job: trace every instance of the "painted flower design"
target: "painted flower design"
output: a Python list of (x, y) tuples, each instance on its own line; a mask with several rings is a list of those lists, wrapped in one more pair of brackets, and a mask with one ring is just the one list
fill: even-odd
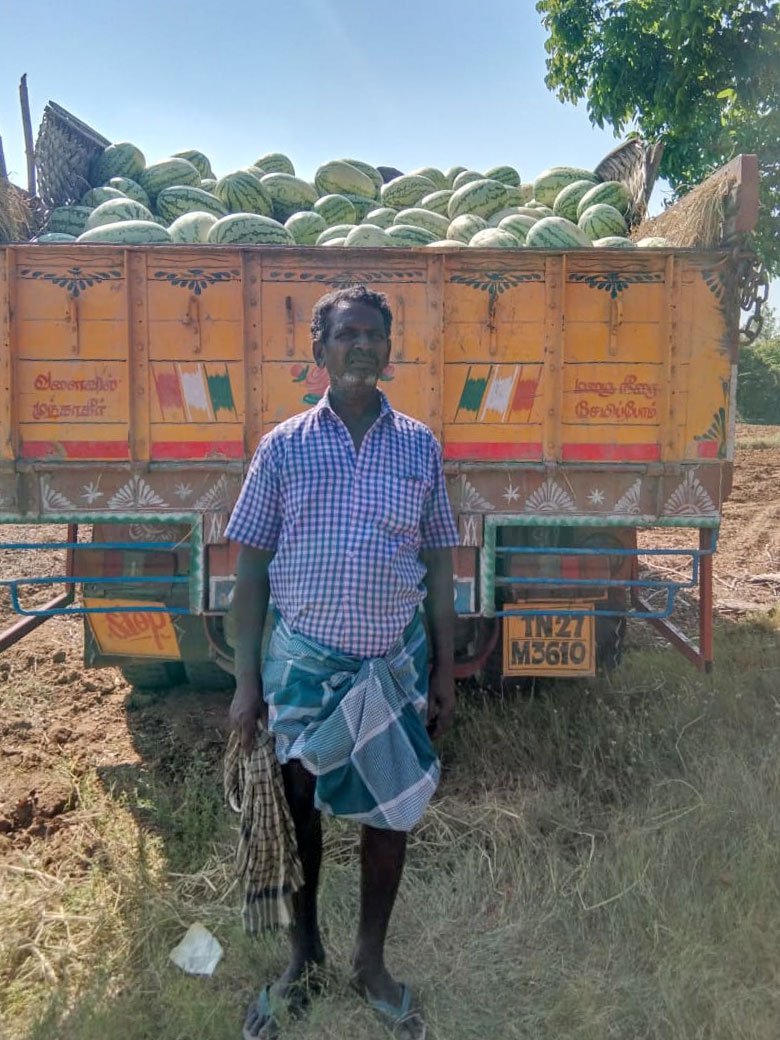
[[(319, 401), (326, 391), (329, 385), (329, 377), (326, 369), (310, 363), (305, 364), (297, 363), (290, 367), (292, 382), (302, 384), (306, 391), (302, 398), (303, 404), (314, 405)], [(381, 382), (393, 381), (394, 375), (394, 367), (391, 363), (385, 369), (380, 377)]]

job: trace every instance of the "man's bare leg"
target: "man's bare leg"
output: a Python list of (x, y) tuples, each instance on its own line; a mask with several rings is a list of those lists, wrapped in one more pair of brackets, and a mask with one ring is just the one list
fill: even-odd
[(389, 923), (403, 871), (407, 836), (405, 832), (390, 831), (363, 826), (361, 840), (361, 882), (359, 927), (353, 957), (353, 965), (356, 983), (374, 998), (397, 1006), (402, 996), (401, 986), (392, 977), (384, 964), (384, 946)]
[[(304, 881), (303, 888), (293, 895), (293, 922), (290, 930), (291, 950), (290, 962), (281, 977), (271, 987), (272, 996), (295, 1005), (299, 1000), (293, 999), (295, 985), (324, 963), (325, 957), (318, 926), (317, 893), (322, 851), (321, 816), (314, 806), (315, 778), (304, 769), (297, 760), (281, 766), (286, 797), (294, 824)], [(245, 1024), (245, 1034), (262, 1037), (277, 1034), (263, 1030), (265, 1023), (259, 1009), (253, 1004), (248, 1013)]]

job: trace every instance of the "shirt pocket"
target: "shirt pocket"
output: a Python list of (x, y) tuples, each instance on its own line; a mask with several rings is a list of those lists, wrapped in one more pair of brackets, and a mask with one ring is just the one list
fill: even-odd
[(423, 507), (429, 484), (423, 477), (415, 475), (384, 477), (377, 481), (371, 513), (374, 524), (380, 532), (392, 538), (404, 541), (418, 541)]

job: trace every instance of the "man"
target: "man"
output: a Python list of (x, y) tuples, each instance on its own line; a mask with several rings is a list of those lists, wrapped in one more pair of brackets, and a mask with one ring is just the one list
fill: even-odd
[[(422, 815), (439, 779), (439, 763), (430, 741), (446, 731), (454, 712), (452, 548), (459, 540), (446, 493), (439, 445), (426, 426), (392, 409), (376, 384), (390, 357), (392, 316), (385, 296), (359, 286), (328, 294), (315, 305), (311, 324), (315, 363), (329, 372), (330, 389), (314, 408), (279, 425), (261, 440), (226, 533), (241, 545), (234, 599), (237, 686), (230, 717), (246, 751), (251, 749), (258, 716), (274, 735), (303, 870), (304, 886), (294, 897), (290, 963), (282, 976), (249, 1007), (243, 1037), (260, 1040), (278, 1035), (277, 1007), (299, 1010), (325, 958), (317, 920), (317, 889), (321, 855), (320, 809), (362, 824), (360, 915), (352, 961), (354, 985), (401, 1038), (424, 1038), (426, 1025), (409, 989), (392, 978), (384, 963), (385, 937), (403, 869), (407, 834)], [(279, 617), (262, 663), (259, 647), (271, 592)], [(428, 645), (419, 612), (423, 603), (430, 640), (430, 676)]]

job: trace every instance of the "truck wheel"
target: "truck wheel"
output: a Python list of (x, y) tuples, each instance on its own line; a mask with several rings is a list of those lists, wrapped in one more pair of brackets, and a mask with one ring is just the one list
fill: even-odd
[(198, 692), (214, 693), (221, 692), (232, 692), (235, 687), (235, 680), (233, 676), (225, 671), (216, 664), (210, 661), (184, 661), (184, 668), (186, 681), (191, 688)]
[(120, 670), (126, 681), (132, 686), (140, 690), (159, 691), (166, 690), (184, 683), (185, 679), (184, 669), (181, 662), (150, 661), (141, 663), (137, 662), (130, 663), (120, 666)]
[(603, 617), (596, 620), (596, 661), (598, 670), (604, 672), (611, 672), (621, 664), (623, 655), (625, 634), (627, 625), (625, 617)]

